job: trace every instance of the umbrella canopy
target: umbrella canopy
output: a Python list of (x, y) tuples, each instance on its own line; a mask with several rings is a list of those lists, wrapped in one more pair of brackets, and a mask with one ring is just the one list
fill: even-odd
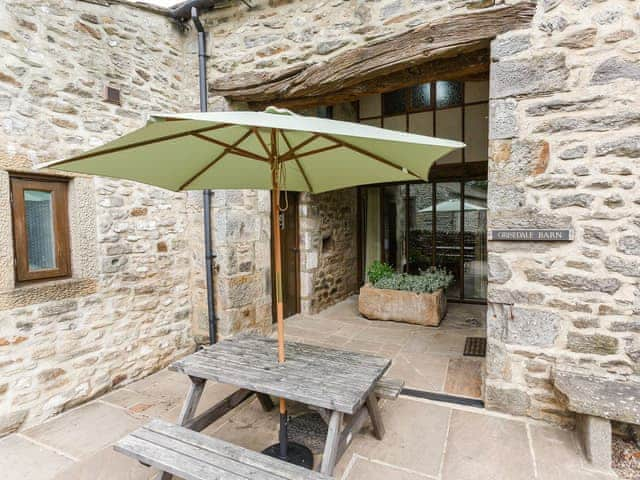
[[(88, 152), (65, 160), (54, 161), (40, 167), (133, 180), (175, 191), (210, 189), (272, 189), (273, 203), (273, 225), (279, 225), (280, 189), (318, 193), (353, 186), (386, 182), (427, 179), (430, 167), (438, 159), (453, 150), (465, 146), (459, 142), (382, 129), (365, 125), (297, 115), (271, 107), (265, 112), (216, 112), (153, 116), (145, 127)], [(274, 263), (278, 342), (278, 362), (285, 362), (281, 253), (280, 248), (280, 228), (274, 228)], [(284, 399), (280, 399), (281, 427), (280, 457), (285, 458), (287, 453), (286, 406)]]
[(352, 186), (385, 182), (427, 179), (430, 167), (438, 158), (465, 145), (459, 142), (382, 129), (366, 125), (298, 115), (272, 108), (264, 112), (215, 112), (152, 116), (147, 126), (88, 152), (71, 158), (42, 165), (60, 170), (134, 180), (175, 191), (211, 189), (272, 189), (272, 158), (279, 158), (282, 189), (318, 193)]
[[(451, 199), (436, 203), (436, 211), (440, 213), (453, 212), (461, 212), (460, 203), (459, 199)], [(486, 206), (477, 204), (472, 201), (465, 200), (464, 205), (464, 211), (483, 211), (488, 210)], [(431, 207), (429, 207), (418, 210), (418, 213), (429, 213), (432, 211)]]

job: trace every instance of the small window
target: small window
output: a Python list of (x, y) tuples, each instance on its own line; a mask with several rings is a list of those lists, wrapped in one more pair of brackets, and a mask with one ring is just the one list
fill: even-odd
[(396, 114), (405, 113), (407, 109), (406, 106), (406, 89), (402, 89), (383, 94), (383, 115), (392, 115)]
[(414, 111), (424, 110), (431, 107), (431, 86), (430, 82), (425, 84), (418, 85), (411, 88), (411, 109)]
[(463, 97), (463, 87), (462, 83), (453, 81), (438, 81), (436, 84), (436, 104), (437, 108), (443, 108), (461, 105)]
[(13, 229), (15, 254), (16, 280), (22, 282), (69, 276), (71, 272), (70, 263), (70, 249), (67, 196), (67, 181), (42, 177), (17, 177), (11, 177)]

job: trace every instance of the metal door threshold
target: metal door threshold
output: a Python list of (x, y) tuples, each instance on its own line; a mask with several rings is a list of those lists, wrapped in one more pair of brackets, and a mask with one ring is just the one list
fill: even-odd
[(479, 408), (484, 408), (484, 402), (479, 399), (464, 397), (443, 393), (403, 388), (400, 394), (406, 396), (426, 399), (435, 401)]

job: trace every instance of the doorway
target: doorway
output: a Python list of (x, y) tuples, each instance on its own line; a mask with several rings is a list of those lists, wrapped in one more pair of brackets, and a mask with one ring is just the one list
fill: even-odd
[[(282, 210), (279, 215), (279, 227), (281, 231), (282, 282), (284, 307), (283, 305), (284, 319), (300, 312), (299, 277), (299, 219), (298, 215), (299, 205), (299, 194), (295, 192), (281, 192), (280, 204)], [(272, 316), (274, 323), (276, 316), (275, 311), (276, 305), (275, 288), (272, 288)], [(272, 268), (272, 285), (275, 285), (274, 273)], [(272, 232), (275, 227), (272, 223)], [(273, 252), (273, 242), (271, 251)]]

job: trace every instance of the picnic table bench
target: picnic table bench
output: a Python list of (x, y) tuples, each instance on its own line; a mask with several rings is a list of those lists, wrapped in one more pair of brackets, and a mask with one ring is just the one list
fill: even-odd
[(203, 435), (188, 429), (155, 418), (147, 425), (133, 432), (116, 443), (115, 450), (133, 457), (142, 463), (187, 480), (210, 480), (214, 479), (239, 480), (329, 480), (329, 476), (308, 470), (218, 439)]
[[(242, 335), (210, 346), (173, 363), (169, 369), (187, 374), (192, 381), (177, 423), (181, 426), (163, 427), (166, 436), (171, 432), (173, 441), (184, 442), (185, 437), (206, 444), (210, 451), (212, 445), (242, 454), (242, 458), (262, 458), (267, 456), (255, 452), (249, 457), (240, 448), (217, 439), (213, 444), (204, 436), (195, 432), (203, 429), (255, 393), (266, 411), (274, 407), (270, 396), (296, 401), (323, 412), (328, 422), (328, 431), (321, 467), (322, 474), (331, 475), (337, 462), (349, 445), (355, 433), (361, 429), (367, 418), (371, 418), (374, 434), (379, 440), (385, 435), (378, 405), (378, 398), (397, 398), (403, 386), (402, 382), (381, 379), (391, 364), (390, 360), (375, 356), (292, 342), (285, 344), (286, 360), (283, 364), (277, 362), (277, 343), (274, 339), (251, 335)], [(238, 386), (239, 390), (195, 418), (195, 412), (207, 380)], [(175, 457), (174, 443), (168, 442), (162, 450), (157, 449), (142, 462), (155, 466), (164, 472), (160, 478), (168, 480), (174, 472), (161, 457), (163, 453)], [(144, 428), (133, 434), (137, 439), (118, 446), (120, 452), (139, 458), (147, 447), (140, 442), (140, 435), (149, 436)], [(150, 424), (149, 428), (158, 429), (161, 424)], [(294, 478), (324, 478), (310, 475)], [(206, 453), (214, 466), (217, 460)], [(285, 462), (269, 459), (280, 465)], [(350, 416), (348, 421), (344, 421), (345, 414)], [(237, 471), (244, 472), (246, 465)], [(254, 478), (273, 478), (268, 476)]]

